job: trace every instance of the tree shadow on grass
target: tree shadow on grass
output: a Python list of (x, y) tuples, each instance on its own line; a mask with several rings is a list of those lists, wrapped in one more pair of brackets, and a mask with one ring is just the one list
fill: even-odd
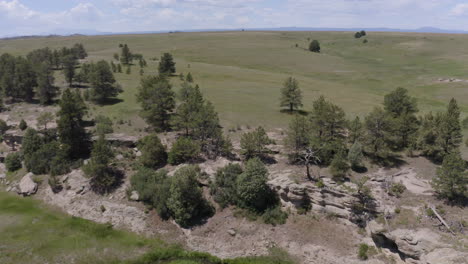
[(103, 106), (115, 105), (116, 104), (121, 103), (125, 100), (118, 98), (107, 98), (102, 100), (101, 100), (98, 102), (97, 103), (98, 105)]
[(292, 115), (297, 114), (304, 116), (306, 116), (310, 113), (304, 110), (295, 110), (291, 111), (290, 109), (283, 109), (279, 111), (282, 113), (288, 114)]

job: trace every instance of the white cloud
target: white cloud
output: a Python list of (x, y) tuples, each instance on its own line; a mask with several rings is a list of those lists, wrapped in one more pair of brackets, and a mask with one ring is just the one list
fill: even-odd
[(38, 13), (30, 9), (24, 5), (22, 4), (17, 0), (14, 0), (10, 1), (0, 1), (0, 14), (4, 14), (0, 17), (5, 17), (11, 19), (18, 19), (25, 20), (30, 19), (38, 15)]
[(457, 4), (456, 6), (452, 8), (451, 13), (454, 15), (459, 16), (464, 15), (468, 13), (468, 4)]

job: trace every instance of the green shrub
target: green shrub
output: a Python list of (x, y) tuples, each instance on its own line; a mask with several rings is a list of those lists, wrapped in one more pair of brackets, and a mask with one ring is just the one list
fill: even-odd
[(321, 189), (325, 187), (325, 185), (322, 179), (319, 179), (316, 184), (317, 187)]
[(274, 193), (267, 184), (268, 176), (268, 171), (264, 164), (257, 157), (248, 161), (246, 165), (245, 171), (241, 174), (237, 180), (237, 186), (238, 206), (257, 212), (262, 212), (276, 202)]
[(347, 158), (345, 152), (342, 150), (335, 154), (335, 155), (330, 165), (330, 171), (332, 175), (336, 180), (343, 181), (347, 174), (350, 168), (349, 163), (348, 165)]
[(358, 250), (358, 258), (362, 260), (367, 260), (368, 258), (368, 254), (369, 246), (366, 244), (360, 244)]
[(8, 126), (6, 122), (5, 121), (0, 119), (0, 134), (2, 135), (8, 130)]
[(401, 196), (404, 192), (406, 189), (405, 185), (401, 183), (392, 183), (391, 188), (390, 186), (389, 194), (396, 197), (401, 197)]
[(60, 192), (63, 188), (63, 187), (59, 179), (55, 176), (50, 176), (48, 180), (48, 183), (51, 189), (54, 193), (56, 193)]
[(232, 205), (236, 204), (237, 200), (237, 180), (239, 176), (243, 171), (239, 164), (230, 164), (226, 166), (217, 170), (214, 181), (211, 187), (211, 193), (217, 203), (223, 208), (227, 207), (228, 205)]
[(146, 167), (156, 169), (162, 167), (167, 164), (168, 155), (165, 147), (161, 142), (159, 138), (156, 134), (152, 134), (145, 137), (141, 139), (138, 143), (138, 147), (142, 154), (138, 160)]
[(241, 138), (241, 142), (242, 154), (247, 158), (245, 159), (250, 159), (256, 157), (262, 158), (271, 151), (267, 147), (267, 145), (274, 144), (273, 140), (269, 138), (264, 128), (260, 126), (254, 131), (243, 134)]
[(282, 211), (280, 207), (276, 206), (277, 207), (267, 209), (263, 214), (262, 217), (263, 221), (267, 224), (270, 224), (274, 226), (279, 225), (285, 224), (288, 217), (288, 215), (286, 212)]
[(98, 135), (103, 134), (108, 134), (113, 133), (113, 124), (112, 120), (108, 117), (102, 115), (98, 115), (95, 119), (96, 125), (96, 132)]
[(26, 130), (26, 129), (28, 126), (24, 119), (22, 119), (19, 124), (19, 127), (22, 131)]
[(184, 137), (180, 137), (173, 145), (168, 155), (168, 162), (173, 165), (177, 165), (182, 163), (189, 162), (196, 160), (199, 156), (200, 152), (200, 147), (199, 143), (189, 138)]
[(314, 40), (310, 43), (309, 48), (309, 49), (311, 52), (320, 53), (321, 48), (320, 45), (320, 44), (318, 40)]
[(20, 153), (19, 152), (15, 152), (15, 153), (9, 153), (5, 160), (5, 164), (8, 171), (12, 172), (20, 169), (21, 167), (22, 169), (22, 157)]
[(177, 171), (171, 179), (170, 191), (170, 195), (167, 202), (167, 205), (176, 223), (183, 227), (187, 227), (192, 225), (201, 218), (208, 217), (214, 213), (214, 209), (203, 196), (201, 188), (198, 185), (197, 179), (201, 170), (194, 166), (185, 166)]
[(159, 215), (164, 219), (168, 219), (171, 215), (167, 206), (167, 201), (169, 197), (170, 193), (170, 178), (167, 177), (167, 172), (164, 170), (155, 171), (149, 168), (142, 167), (130, 178), (131, 185), (133, 190), (137, 191), (139, 195), (139, 199), (155, 208)]
[(361, 166), (363, 158), (364, 158), (363, 153), (363, 149), (362, 144), (358, 141), (356, 141), (352, 146), (349, 151), (347, 157), (351, 165), (351, 167), (355, 170), (359, 168)]

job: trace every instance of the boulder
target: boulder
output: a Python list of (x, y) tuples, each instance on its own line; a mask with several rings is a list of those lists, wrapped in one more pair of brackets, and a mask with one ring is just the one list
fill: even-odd
[(38, 186), (38, 184), (33, 181), (31, 177), (34, 175), (32, 173), (28, 173), (22, 178), (18, 186), (18, 194), (21, 194), (25, 196), (28, 196), (36, 193)]
[(235, 230), (231, 228), (232, 229), (230, 229), (227, 231), (229, 235), (234, 236), (236, 235), (236, 231)]
[[(439, 256), (435, 254), (429, 255), (429, 254), (439, 248), (447, 246), (440, 241), (440, 236), (436, 233), (427, 228), (416, 230), (402, 229), (398, 229), (388, 232), (380, 225), (374, 221), (371, 221), (367, 227), (370, 232), (375, 243), (379, 247), (388, 248), (393, 251), (398, 253), (403, 259), (407, 259), (407, 262), (412, 261), (412, 262), (423, 261), (428, 255), (435, 259)], [(433, 263), (425, 261), (424, 263)]]
[(130, 196), (130, 200), (137, 201), (139, 200), (139, 196), (138, 192), (134, 190), (135, 191), (132, 191)]

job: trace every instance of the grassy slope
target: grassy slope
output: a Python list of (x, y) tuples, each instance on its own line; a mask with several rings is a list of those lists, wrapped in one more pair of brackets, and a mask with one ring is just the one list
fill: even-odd
[[(47, 46), (52, 47), (70, 46), (77, 42), (83, 43), (89, 52), (89, 60), (111, 59), (113, 54), (119, 52), (118, 43), (128, 43), (133, 52), (144, 54), (150, 66), (145, 69), (145, 74), (156, 74), (158, 61), (149, 60), (160, 57), (163, 52), (170, 52), (175, 56), (178, 73), (191, 72), (207, 98), (213, 102), (220, 115), (223, 125), (228, 128), (244, 125), (254, 126), (261, 124), (268, 128), (285, 127), (290, 117), (286, 114), (280, 113), (278, 105), (279, 90), (285, 78), (292, 75), (298, 79), (303, 90), (305, 110), (312, 108), (310, 103), (320, 95), (324, 95), (345, 109), (349, 116), (364, 115), (383, 101), (383, 95), (399, 86), (407, 88), (418, 100), (421, 112), (444, 110), (450, 98), (455, 97), (463, 110), (462, 117), (468, 116), (468, 83), (437, 83), (438, 78), (454, 78), (467, 79), (468, 65), (468, 55), (465, 48), (468, 44), (468, 35), (400, 33), (370, 33), (367, 44), (362, 43), (363, 39), (355, 39), (351, 32), (212, 32), (141, 35), (83, 36), (9, 40), (0, 40), (0, 53), (26, 54), (30, 50)], [(117, 78), (124, 88), (124, 92), (119, 96), (122, 101), (116, 104), (92, 107), (92, 112), (105, 114), (117, 120), (131, 120), (131, 124), (119, 125), (115, 131), (138, 135), (145, 124), (138, 116), (139, 107), (135, 95), (140, 80), (139, 67), (134, 66), (131, 75), (117, 73)], [(321, 40), (322, 54), (316, 54), (307, 51), (308, 38)], [(57, 72), (57, 82), (63, 85), (63, 77)], [(173, 77), (174, 88), (178, 89), (180, 81)]]
[[(289, 118), (278, 111), (279, 88), (286, 77), (292, 75), (298, 78), (303, 89), (306, 109), (310, 108), (312, 100), (323, 94), (344, 108), (351, 115), (361, 115), (382, 102), (382, 95), (399, 86), (409, 89), (412, 95), (418, 97), (421, 111), (442, 110), (451, 97), (456, 97), (465, 111), (468, 110), (468, 95), (465, 84), (441, 84), (433, 82), (440, 77), (456, 77), (463, 78), (468, 69), (468, 57), (465, 48), (468, 43), (468, 36), (404, 33), (370, 33), (369, 43), (363, 44), (361, 39), (354, 39), (350, 32), (222, 32), (218, 33), (187, 33), (143, 35), (43, 38), (36, 39), (0, 41), (0, 53), (7, 52), (23, 54), (32, 49), (48, 46), (57, 47), (82, 42), (89, 51), (91, 60), (105, 59), (110, 61), (113, 53), (118, 52), (118, 43), (128, 43), (132, 51), (143, 54), (147, 58), (159, 57), (162, 52), (171, 52), (176, 58), (178, 72), (192, 72), (196, 81), (209, 99), (213, 101), (226, 125), (248, 124), (255, 125), (260, 121), (270, 127), (284, 126)], [(138, 67), (133, 67), (132, 75), (118, 74), (118, 81), (123, 84), (125, 91), (121, 96), (124, 102), (110, 106), (105, 106), (99, 110), (124, 118), (136, 117), (139, 108), (135, 99), (135, 92), (139, 82)], [(317, 54), (306, 51), (307, 38), (320, 39), (323, 53)], [(157, 61), (147, 60), (151, 63), (145, 74), (156, 73)], [(179, 82), (174, 77), (174, 82), (177, 87)], [(300, 48), (294, 47), (297, 42)]]
[(223, 261), (205, 254), (187, 252), (179, 248), (167, 245), (156, 239), (147, 239), (128, 232), (115, 230), (107, 226), (78, 218), (70, 217), (43, 206), (37, 201), (30, 198), (23, 198), (2, 192), (0, 192), (0, 263), (4, 264), (31, 263), (120, 263), (124, 259), (134, 258), (151, 249), (151, 253), (146, 256), (129, 261), (132, 263), (170, 263), (219, 264), (223, 263), (242, 264), (292, 263), (283, 255), (277, 252), (270, 257), (252, 258), (242, 258), (233, 260)]

